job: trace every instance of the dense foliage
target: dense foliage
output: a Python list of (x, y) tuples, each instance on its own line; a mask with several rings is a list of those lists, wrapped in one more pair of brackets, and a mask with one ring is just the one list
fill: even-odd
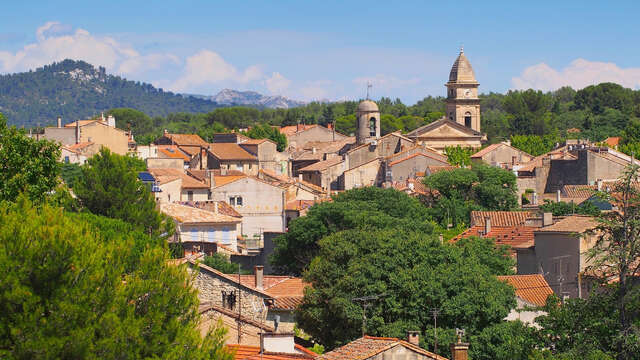
[(82, 175), (75, 185), (74, 190), (82, 206), (87, 208), (92, 213), (122, 220), (131, 223), (144, 232), (158, 234), (168, 232), (172, 223), (156, 210), (156, 202), (148, 187), (137, 179), (137, 173), (140, 160), (127, 156), (122, 156), (110, 152), (107, 148), (102, 148), (99, 153), (88, 159), (86, 164), (82, 168)]
[(250, 274), (251, 272), (247, 270), (242, 269), (241, 270), (237, 264), (231, 263), (228, 256), (220, 253), (213, 253), (212, 255), (208, 255), (204, 257), (203, 264), (204, 264), (221, 272), (227, 274), (236, 274), (240, 271), (241, 274)]
[(463, 147), (459, 146), (453, 147), (447, 147), (444, 149), (444, 153), (447, 157), (447, 162), (452, 165), (456, 166), (465, 167), (471, 165), (471, 157), (476, 151), (475, 149), (468, 147)]
[(96, 68), (83, 61), (64, 60), (29, 72), (0, 75), (0, 106), (13, 124), (32, 126), (50, 124), (54, 124), (58, 116), (71, 121), (89, 117), (107, 109), (127, 107), (139, 110), (151, 116), (163, 116), (180, 111), (195, 112), (208, 112), (219, 106), (214, 102), (193, 97), (187, 97), (158, 89), (149, 84), (126, 80), (118, 76), (108, 75), (103, 67)]
[(540, 210), (543, 212), (551, 212), (555, 216), (560, 216), (574, 214), (579, 214), (596, 216), (600, 214), (600, 209), (592, 202), (587, 200), (578, 205), (572, 203), (562, 202), (555, 202), (545, 199), (543, 205), (540, 205)]
[(262, 125), (258, 124), (246, 132), (247, 136), (254, 139), (268, 139), (274, 141), (277, 145), (277, 151), (281, 152), (285, 150), (287, 146), (287, 139), (285, 135), (280, 132), (278, 128), (273, 127), (267, 124)]
[(318, 253), (320, 248), (318, 242), (324, 237), (337, 232), (356, 228), (369, 229), (379, 229), (394, 228), (401, 232), (412, 231), (422, 231), (428, 233), (432, 231), (433, 226), (426, 208), (417, 200), (401, 192), (391, 189), (384, 189), (373, 187), (366, 187), (348, 191), (335, 196), (331, 202), (320, 203), (310, 208), (307, 214), (292, 221), (287, 232), (274, 240), (276, 246), (271, 262), (284, 273), (300, 275)]
[(59, 146), (51, 141), (34, 139), (26, 136), (23, 130), (19, 130), (12, 126), (8, 126), (2, 113), (0, 113), (0, 200), (14, 200), (21, 192), (25, 192), (32, 200), (42, 200), (51, 191), (55, 188), (60, 170), (60, 165), (58, 161), (60, 154)]
[[(464, 328), (471, 333), (480, 333), (484, 328), (501, 322), (515, 304), (513, 289), (505, 283), (498, 281), (495, 274), (510, 274), (513, 264), (502, 249), (496, 249), (492, 241), (487, 239), (465, 240), (455, 244), (441, 243), (436, 234), (388, 227), (384, 229), (360, 228), (339, 231), (322, 238), (318, 244), (320, 250), (303, 277), (314, 285), (305, 295), (303, 303), (295, 314), (301, 328), (328, 347), (333, 348), (360, 336), (363, 330), (361, 305), (354, 298), (381, 294), (377, 301), (372, 301), (366, 311), (366, 333), (375, 336), (404, 337), (408, 330), (420, 330), (422, 336), (433, 332), (433, 321), (428, 311), (437, 308), (441, 310), (437, 325), (443, 336), (452, 333), (455, 327)], [(433, 349), (433, 339), (427, 338), (426, 347)], [(439, 353), (446, 354), (448, 349), (440, 343)]]
[(512, 172), (499, 168), (475, 163), (470, 169), (464, 168), (438, 172), (425, 178), (424, 182), (427, 187), (433, 190), (437, 190), (438, 194), (429, 204), (429, 211), (435, 220), (444, 225), (450, 224), (454, 226), (468, 222), (471, 210), (511, 210), (517, 206), (516, 187), (516, 177)]

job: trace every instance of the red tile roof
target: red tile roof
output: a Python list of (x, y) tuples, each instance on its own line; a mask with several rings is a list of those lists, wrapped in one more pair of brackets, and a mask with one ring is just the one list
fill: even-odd
[(409, 156), (393, 161), (387, 165), (391, 167), (395, 165), (419, 156), (421, 156), (433, 159), (438, 161), (444, 164), (447, 164), (446, 161), (442, 161), (441, 159), (429, 154), (425, 153), (416, 153)]
[(552, 225), (536, 229), (536, 232), (551, 232), (572, 233), (576, 233), (580, 234), (586, 231), (594, 228), (598, 225), (598, 221), (593, 217), (589, 216), (577, 215), (572, 215), (564, 218), (556, 222)]
[(597, 190), (597, 185), (564, 185), (561, 190), (561, 192), (565, 197), (572, 198), (588, 198), (592, 196)]
[(553, 290), (549, 286), (542, 274), (534, 274), (532, 275), (518, 275), (498, 276), (499, 280), (507, 282), (514, 287), (516, 296), (534, 305), (540, 306), (544, 306), (548, 296), (553, 294)]
[(603, 141), (608, 145), (612, 147), (618, 146), (620, 142), (621, 138), (622, 137), (609, 137)]
[(285, 126), (280, 128), (281, 133), (287, 135), (285, 136), (290, 136), (295, 134), (299, 132), (305, 131), (315, 127), (319, 125), (315, 124), (299, 124), (301, 125)]
[(79, 143), (67, 146), (67, 148), (75, 152), (94, 144), (93, 142), (82, 142), (84, 143)]
[(421, 355), (426, 356), (431, 359), (440, 360), (447, 360), (446, 358), (430, 352), (408, 342), (395, 338), (390, 338), (365, 336), (324, 354), (318, 359), (333, 360), (361, 360), (373, 358), (375, 356), (397, 346), (402, 346)]
[(233, 143), (213, 143), (211, 145), (210, 152), (215, 155), (218, 159), (223, 160), (257, 160), (257, 157), (250, 153), (244, 149), (240, 145)]
[(174, 144), (179, 145), (200, 145), (205, 147), (209, 145), (206, 141), (196, 134), (175, 134), (167, 133), (162, 136), (164, 136), (171, 140)]
[(339, 156), (335, 156), (327, 160), (322, 161), (312, 164), (301, 169), (299, 169), (299, 172), (306, 172), (321, 171), (333, 166), (337, 165), (343, 162), (343, 158)]
[(473, 226), (484, 226), (486, 216), (490, 218), (492, 227), (505, 227), (523, 225), (527, 219), (535, 215), (535, 213), (531, 211), (472, 211), (470, 217), (471, 218), (470, 225)]
[(534, 232), (537, 228), (526, 226), (496, 227), (492, 226), (490, 231), (488, 234), (484, 234), (484, 226), (475, 226), (470, 228), (455, 238), (454, 241), (459, 239), (468, 238), (474, 236), (488, 238), (494, 238), (497, 245), (507, 245), (513, 248), (528, 248), (534, 245)]
[(480, 150), (472, 155), (471, 158), (481, 158), (486, 155), (498, 148), (504, 146), (508, 147), (519, 153), (524, 153), (532, 158), (534, 157), (525, 152), (521, 150), (504, 143), (495, 143), (497, 144), (492, 144), (483, 149)]
[(216, 202), (217, 204), (217, 211), (224, 215), (241, 218), (243, 216), (234, 209), (234, 208), (224, 201), (219, 201), (207, 200), (205, 201), (184, 201), (176, 202), (182, 205), (190, 206), (212, 212), (216, 211)]
[(190, 161), (190, 156), (185, 153), (181, 150), (179, 149), (177, 145), (158, 145), (157, 147), (158, 153), (168, 158), (176, 158), (181, 159), (185, 161)]

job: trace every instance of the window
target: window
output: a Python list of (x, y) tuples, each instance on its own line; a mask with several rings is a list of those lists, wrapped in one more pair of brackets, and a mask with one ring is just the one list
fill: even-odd
[(465, 125), (466, 127), (470, 127), (472, 126), (471, 121), (472, 123), (472, 117), (470, 112), (466, 112), (465, 115), (464, 119), (465, 121)]
[(222, 291), (222, 305), (223, 307), (228, 309), (233, 310), (234, 307), (236, 302), (236, 295), (235, 291), (231, 290), (229, 291)]
[(375, 117), (371, 117), (369, 122), (370, 136), (376, 137), (376, 119)]
[(250, 162), (248, 165), (248, 169), (251, 170), (252, 170), (252, 165)]
[(193, 201), (193, 191), (188, 191), (187, 194), (188, 201)]
[(65, 156), (64, 158), (64, 162), (68, 164), (70, 161), (70, 160), (69, 156)]
[(229, 204), (232, 206), (243, 206), (243, 200), (241, 196), (232, 196), (230, 197), (229, 198)]
[(171, 202), (171, 199), (170, 194), (167, 194), (168, 198), (168, 202)]
[(450, 112), (449, 115), (449, 120), (453, 121), (454, 120), (453, 116), (453, 112)]
[(212, 194), (211, 190), (208, 190), (207, 196), (208, 200), (212, 200)]

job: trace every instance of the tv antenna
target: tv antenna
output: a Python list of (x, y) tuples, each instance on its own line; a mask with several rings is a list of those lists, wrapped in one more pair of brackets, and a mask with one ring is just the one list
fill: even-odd
[(369, 82), (368, 80), (367, 84), (367, 88), (366, 99), (369, 100), (370, 98), (370, 90), (371, 90), (373, 86), (370, 80)]
[(371, 306), (373, 302), (386, 295), (387, 294), (383, 293), (381, 294), (373, 295), (354, 298), (351, 299), (352, 301), (360, 303), (362, 307), (363, 312), (362, 327), (362, 336), (364, 337), (366, 333), (366, 324), (367, 320), (366, 315), (366, 309), (370, 307)]
[(431, 314), (434, 320), (434, 353), (436, 353), (436, 355), (438, 350), (437, 331), (437, 318), (441, 312), (442, 311), (438, 308), (434, 308), (430, 310), (430, 314)]

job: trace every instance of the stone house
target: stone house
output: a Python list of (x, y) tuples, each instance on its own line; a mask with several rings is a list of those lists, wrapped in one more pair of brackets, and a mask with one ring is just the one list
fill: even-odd
[(231, 216), (218, 210), (218, 206), (223, 206), (217, 202), (213, 202), (212, 211), (176, 203), (160, 203), (160, 211), (173, 219), (176, 225), (176, 231), (173, 242), (181, 243), (188, 254), (193, 253), (204, 252), (209, 254), (217, 252), (217, 245), (222, 245), (237, 252), (238, 244), (237, 238), (242, 220), (242, 216)]
[(348, 137), (337, 132), (333, 128), (329, 128), (315, 124), (307, 125), (301, 124), (296, 125), (280, 127), (280, 132), (286, 136), (289, 149), (295, 149), (304, 147), (308, 141), (322, 141), (327, 142), (338, 141)]
[(344, 190), (348, 190), (366, 186), (378, 186), (384, 182), (385, 178), (383, 162), (382, 158), (374, 158), (374, 159), (347, 170), (343, 173)]
[(492, 144), (481, 150), (471, 156), (471, 161), (475, 163), (485, 163), (489, 165), (504, 168), (517, 170), (517, 165), (530, 162), (535, 157), (523, 151), (513, 147), (509, 143), (501, 142), (503, 143)]
[(384, 158), (408, 149), (414, 146), (414, 144), (412, 140), (402, 135), (398, 132), (394, 132), (381, 137), (370, 143), (366, 143), (362, 145), (353, 148), (347, 151), (344, 156), (347, 169), (352, 169), (377, 158)]
[(211, 189), (212, 195), (212, 200), (226, 201), (243, 216), (241, 235), (251, 237), (261, 237), (264, 231), (284, 231), (285, 225), (284, 213), (285, 199), (285, 189), (281, 187), (255, 177), (236, 173), (214, 176)]
[[(384, 360), (388, 359), (401, 360), (447, 360), (447, 359), (434, 353), (422, 349), (419, 345), (419, 338), (417, 330), (416, 332), (409, 332), (408, 342), (397, 338), (364, 336), (349, 343), (326, 353), (319, 357), (319, 359), (326, 360), (351, 360), (355, 359), (370, 360)], [(468, 344), (458, 343), (456, 348), (452, 345), (453, 360), (467, 360)]]
[(156, 199), (161, 202), (190, 201), (200, 201), (211, 200), (211, 194), (210, 185), (206, 182), (189, 175), (183, 170), (172, 168), (149, 168), (148, 171), (156, 180), (161, 192), (156, 193)]
[(541, 274), (532, 274), (530, 275), (516, 275), (498, 276), (499, 280), (509, 283), (514, 288), (517, 304), (515, 309), (512, 309), (504, 320), (511, 321), (519, 320), (528, 325), (538, 327), (534, 320), (538, 317), (547, 314), (538, 308), (545, 306), (548, 296), (553, 295), (553, 291)]
[(82, 151), (82, 149), (79, 149), (77, 145), (83, 145), (81, 144), (74, 145), (68, 146), (63, 145), (59, 148), (61, 149), (60, 162), (67, 163), (82, 165), (87, 161), (87, 157)]
[(243, 147), (235, 143), (214, 143), (208, 148), (207, 155), (208, 153), (207, 166), (204, 168), (213, 169), (219, 169), (240, 171), (248, 175), (257, 175), (259, 170), (259, 161), (257, 156), (244, 149)]
[(107, 118), (103, 118), (94, 120), (81, 120), (69, 123), (63, 126), (59, 117), (57, 127), (48, 127), (44, 129), (44, 134), (36, 136), (58, 142), (63, 145), (70, 146), (78, 144), (90, 144), (93, 145), (84, 149), (83, 155), (89, 157), (100, 151), (100, 147), (106, 147), (112, 152), (121, 155), (126, 155), (135, 145), (129, 133), (115, 127), (115, 119), (112, 115)]
[(578, 215), (573, 215), (554, 220), (550, 213), (545, 213), (543, 217), (543, 226), (534, 230), (534, 246), (530, 249), (518, 250), (518, 274), (535, 274), (540, 273), (544, 274), (545, 279), (556, 295), (560, 297), (585, 297), (589, 294), (591, 284), (582, 281), (582, 274), (589, 265), (586, 253), (595, 243), (595, 235), (588, 232), (596, 227), (598, 223), (593, 217)]
[(345, 162), (341, 157), (337, 156), (326, 160), (314, 163), (299, 170), (299, 174), (302, 176), (302, 180), (319, 187), (324, 191), (338, 190), (343, 187), (341, 179), (343, 174), (345, 171)]
[(420, 173), (424, 173), (429, 166), (447, 166), (449, 165), (447, 161), (442, 159), (441, 156), (437, 156), (428, 152), (425, 151), (421, 152), (417, 152), (408, 156), (391, 161), (387, 163), (386, 168), (387, 168), (386, 181), (395, 182), (401, 182), (411, 178), (415, 178)]

